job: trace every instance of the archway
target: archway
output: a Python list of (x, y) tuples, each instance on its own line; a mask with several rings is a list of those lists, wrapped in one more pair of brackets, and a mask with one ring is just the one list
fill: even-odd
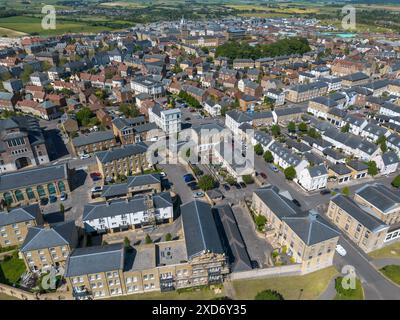
[(32, 164), (31, 163), (31, 162), (29, 158), (27, 157), (22, 157), (15, 160), (15, 162), (16, 168), (19, 169), (26, 167)]

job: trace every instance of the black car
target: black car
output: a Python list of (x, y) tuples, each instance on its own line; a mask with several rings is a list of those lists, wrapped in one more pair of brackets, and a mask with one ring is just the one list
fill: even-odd
[(48, 204), (49, 200), (48, 198), (41, 198), (40, 201), (40, 205), (44, 206)]
[(329, 194), (332, 192), (328, 189), (324, 189), (320, 191), (320, 194), (323, 195)]
[(199, 190), (199, 188), (197, 184), (198, 183), (194, 181), (192, 182), (191, 182), (187, 184), (190, 188), (191, 190), (196, 191), (194, 190)]
[(237, 189), (241, 189), (241, 188), (240, 184), (236, 183), (234, 185)]
[(229, 191), (230, 189), (229, 185), (225, 184), (223, 186), (226, 191)]
[(301, 207), (301, 206), (300, 202), (296, 199), (293, 199), (292, 201), (296, 206)]
[(246, 188), (247, 186), (244, 182), (240, 182), (241, 189), (242, 188)]

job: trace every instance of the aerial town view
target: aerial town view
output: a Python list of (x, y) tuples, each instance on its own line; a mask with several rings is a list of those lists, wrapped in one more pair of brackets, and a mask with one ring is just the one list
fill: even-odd
[[(123, 0), (0, 0), (0, 302), (5, 304), (23, 300), (79, 301), (86, 300), (172, 300), (177, 301), (202, 300), (205, 307), (211, 301), (227, 304), (226, 314), (246, 314), (246, 301), (271, 300), (400, 300), (400, 4), (398, 0)], [(197, 310), (165, 309), (158, 303), (152, 314), (174, 313), (181, 317)]]

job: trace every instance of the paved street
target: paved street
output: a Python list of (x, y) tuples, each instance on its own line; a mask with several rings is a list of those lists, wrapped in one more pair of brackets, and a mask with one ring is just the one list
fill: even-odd
[(167, 174), (167, 178), (171, 185), (171, 191), (178, 193), (181, 199), (181, 202), (184, 203), (191, 201), (193, 198), (193, 192), (186, 184), (183, 179), (183, 175), (190, 173), (182, 164), (164, 164), (158, 166)]
[(354, 267), (357, 275), (361, 280), (364, 290), (366, 300), (390, 300), (388, 299), (400, 300), (400, 288), (389, 281), (372, 266), (370, 257), (361, 252), (352, 242), (342, 235), (339, 243), (344, 247), (347, 252), (347, 256), (342, 257), (337, 254), (335, 255), (334, 262), (335, 267), (340, 271), (344, 265), (350, 265)]

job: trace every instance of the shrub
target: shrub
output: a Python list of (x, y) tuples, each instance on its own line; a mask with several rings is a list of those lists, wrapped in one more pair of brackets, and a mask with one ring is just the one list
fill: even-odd
[(146, 244), (149, 244), (153, 242), (150, 236), (148, 235), (150, 234), (146, 234), (145, 241)]
[(253, 184), (254, 182), (254, 180), (252, 176), (250, 175), (244, 175), (242, 178), (244, 183), (249, 184)]
[(400, 175), (399, 175), (395, 177), (391, 183), (393, 187), (398, 188), (400, 187)]
[(257, 229), (261, 231), (264, 227), (267, 221), (266, 217), (264, 215), (258, 214), (260, 215), (256, 215), (254, 221), (255, 219), (256, 226), (257, 224)]
[(284, 171), (285, 176), (287, 180), (293, 180), (296, 176), (296, 172), (293, 166), (289, 166), (291, 167), (286, 168)]
[(284, 300), (283, 296), (278, 292), (274, 290), (268, 289), (258, 293), (255, 297), (255, 300)]
[(215, 185), (215, 181), (211, 175), (205, 175), (201, 177), (200, 176), (198, 184), (200, 188), (204, 191), (207, 191), (213, 189)]
[(172, 236), (171, 233), (167, 233), (165, 237), (165, 241), (171, 241), (172, 240)]

